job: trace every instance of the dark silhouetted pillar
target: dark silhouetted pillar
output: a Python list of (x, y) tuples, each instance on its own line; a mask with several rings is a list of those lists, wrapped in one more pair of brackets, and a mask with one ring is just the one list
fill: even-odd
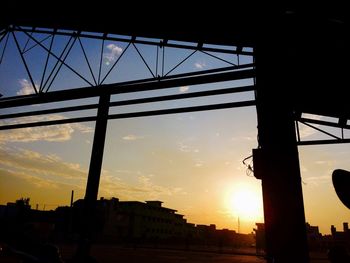
[(86, 191), (84, 199), (83, 216), (81, 238), (77, 253), (80, 261), (85, 259), (81, 259), (87, 256), (89, 252), (92, 235), (93, 232), (96, 227), (94, 224), (96, 213), (96, 204), (98, 193), (101, 172), (106, 134), (108, 119), (110, 96), (110, 94), (104, 94), (100, 96), (99, 105), (97, 113), (97, 120), (95, 126), (94, 138), (90, 162), (88, 178), (87, 182)]
[(266, 247), (268, 262), (279, 263), (295, 262), (302, 263), (309, 262), (304, 210), (299, 161), (292, 107), (290, 102), (296, 97), (303, 94), (294, 94), (293, 87), (297, 84), (302, 85), (297, 80), (297, 62), (294, 58), (293, 33), (289, 31), (280, 24), (274, 24), (271, 18), (271, 24), (266, 25), (266, 35), (260, 38), (254, 50), (256, 67), (257, 105), (259, 152), (259, 165), (255, 168), (260, 170), (256, 172), (262, 180), (266, 242)]

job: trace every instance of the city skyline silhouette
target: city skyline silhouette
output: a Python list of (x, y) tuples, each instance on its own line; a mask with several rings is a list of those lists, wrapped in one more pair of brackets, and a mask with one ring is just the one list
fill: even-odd
[[(349, 210), (342, 205), (332, 184), (332, 171), (339, 169), (350, 170), (348, 162), (350, 132), (347, 92), (343, 87), (347, 80), (346, 59), (348, 52), (344, 34), (348, 28), (345, 12), (335, 4), (326, 8), (322, 5), (312, 10), (295, 6), (273, 8), (239, 5), (240, 13), (234, 17), (224, 11), (218, 21), (220, 30), (209, 29), (209, 20), (204, 19), (200, 26), (191, 22), (188, 12), (182, 12), (182, 19), (176, 23), (169, 22), (173, 16), (150, 16), (140, 26), (124, 23), (125, 16), (106, 16), (97, 24), (89, 18), (97, 9), (82, 13), (73, 4), (69, 10), (59, 6), (52, 13), (39, 14), (28, 4), (34, 15), (28, 16), (12, 4), (6, 2), (7, 11), (0, 23), (0, 109), (0, 203), (6, 203), (21, 196), (30, 196), (35, 204), (52, 205), (69, 203), (69, 194), (73, 189), (77, 199), (84, 199), (77, 257), (81, 260), (88, 255), (93, 239), (91, 228), (99, 199), (117, 196), (124, 200), (162, 200), (187, 216), (189, 220), (207, 224), (214, 222), (221, 228), (236, 228), (245, 233), (257, 222), (264, 222), (266, 238), (266, 261), (271, 262), (309, 262), (306, 223), (311, 221), (327, 234), (330, 225), (341, 225), (349, 217)], [(163, 18), (168, 30), (146, 26)]]

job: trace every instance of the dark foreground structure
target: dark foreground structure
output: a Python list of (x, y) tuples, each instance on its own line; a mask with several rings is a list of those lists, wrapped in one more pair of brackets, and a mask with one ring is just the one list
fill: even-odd
[[(106, 130), (108, 119), (146, 116), (256, 105), (258, 122), (258, 149), (253, 149), (254, 175), (262, 182), (268, 262), (309, 262), (298, 152), (298, 145), (325, 144), (350, 142), (348, 138), (331, 134), (313, 126), (315, 124), (342, 129), (349, 129), (350, 110), (348, 106), (348, 93), (346, 89), (349, 52), (348, 48), (349, 16), (344, 6), (333, 1), (310, 9), (293, 6), (264, 6), (241, 4), (222, 6), (211, 6), (210, 10), (200, 10), (201, 17), (211, 17), (219, 13), (219, 18), (205, 20), (199, 25), (193, 11), (179, 5), (171, 7), (171, 12), (166, 8), (157, 12), (152, 6), (140, 6), (144, 13), (136, 15), (138, 23), (125, 23), (126, 19), (135, 17), (134, 6), (118, 6), (118, 16), (104, 16), (104, 6), (91, 8), (61, 4), (43, 13), (42, 8), (28, 3), (19, 11), (15, 4), (4, 4), (0, 25), (0, 39), (5, 41), (7, 35), (20, 31), (30, 36), (31, 32), (45, 32), (49, 34), (66, 34), (74, 38), (86, 36), (107, 40), (113, 34), (131, 36), (126, 40), (132, 45), (141, 43), (164, 47), (175, 45), (179, 48), (185, 48), (202, 51), (230, 52), (239, 55), (252, 55), (254, 64), (214, 70), (195, 74), (191, 73), (169, 76), (152, 72), (153, 78), (124, 83), (104, 84), (99, 78), (90, 87), (51, 92), (45, 87), (36, 88), (32, 80), (35, 95), (0, 98), (0, 109), (94, 97), (100, 98), (98, 104), (31, 112), (35, 115), (93, 108), (98, 109), (96, 116), (84, 117), (35, 123), (29, 123), (1, 126), (1, 130), (86, 121), (96, 121), (95, 133), (85, 198), (85, 218), (82, 239), (90, 239), (88, 231), (97, 198)], [(249, 78), (254, 80), (253, 87), (239, 87), (244, 91), (255, 90), (255, 100), (232, 103), (144, 112), (129, 113), (122, 115), (109, 114), (109, 108), (121, 102), (111, 102), (111, 94), (123, 93), (207, 83), (212, 83)], [(298, 131), (298, 121), (330, 136), (329, 140), (303, 141)], [(333, 117), (339, 121), (330, 122), (304, 117), (304, 113)], [(211, 49), (204, 44), (235, 46), (233, 50)], [(1, 115), (1, 119), (30, 116), (26, 111), (18, 114)], [(175, 40), (196, 43), (191, 46), (173, 44), (168, 40)], [(143, 101), (179, 99), (179, 95), (168, 98), (148, 98)], [(85, 32), (101, 32), (101, 36), (86, 35)], [(159, 39), (153, 42), (141, 40), (136, 37)], [(285, 224), (290, 226), (287, 233), (281, 230)], [(63, 57), (55, 56), (66, 67)], [(214, 94), (209, 91), (205, 94), (195, 94), (199, 96)], [(48, 32), (41, 28), (55, 29)], [(129, 105), (140, 101), (129, 101)], [(244, 48), (251, 48), (251, 53)], [(58, 29), (67, 30), (60, 33)], [(26, 67), (25, 58), (21, 56)]]

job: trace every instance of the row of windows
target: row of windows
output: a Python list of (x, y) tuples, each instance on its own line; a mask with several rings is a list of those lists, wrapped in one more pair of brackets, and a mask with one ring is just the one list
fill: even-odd
[(146, 233), (152, 233), (163, 234), (167, 234), (172, 235), (177, 234), (177, 235), (181, 233), (177, 232), (174, 232), (173, 230), (158, 228), (146, 228)]
[(142, 220), (148, 222), (156, 222), (160, 223), (169, 224), (181, 225), (185, 222), (181, 223), (175, 223), (174, 220), (162, 218), (156, 217), (142, 216)]

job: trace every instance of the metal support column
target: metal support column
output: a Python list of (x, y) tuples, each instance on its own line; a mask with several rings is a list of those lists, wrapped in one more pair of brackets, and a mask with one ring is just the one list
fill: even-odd
[(256, 72), (258, 133), (259, 143), (259, 163), (255, 167), (260, 171), (253, 171), (262, 179), (266, 242), (266, 250), (269, 263), (287, 263), (292, 262), (305, 263), (309, 262), (304, 210), (299, 162), (292, 108), (289, 104), (293, 90), (293, 85), (298, 82), (291, 79), (296, 78), (292, 52), (284, 48), (282, 36), (276, 33), (274, 37), (262, 39), (255, 48)]
[(106, 134), (108, 119), (110, 98), (110, 94), (102, 94), (99, 100), (99, 104), (97, 114), (97, 118), (95, 126), (94, 138), (90, 162), (89, 171), (84, 201), (81, 235), (77, 253), (78, 260), (84, 261), (85, 257), (89, 255), (90, 245), (93, 232), (96, 227), (94, 223), (96, 215), (96, 204), (98, 193), (101, 172)]

